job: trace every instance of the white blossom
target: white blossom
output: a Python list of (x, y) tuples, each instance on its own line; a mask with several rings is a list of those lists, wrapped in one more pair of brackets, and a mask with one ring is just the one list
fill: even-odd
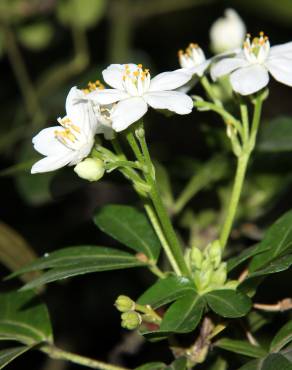
[(271, 47), (268, 39), (262, 31), (259, 36), (251, 41), (250, 36), (248, 34), (242, 49), (232, 57), (228, 57), (221, 60), (214, 64), (211, 68), (211, 75), (214, 80), (222, 76), (230, 74), (230, 82), (234, 91), (242, 95), (248, 95), (256, 92), (267, 86), (269, 79), (269, 73), (278, 81), (288, 86), (292, 86), (292, 42), (287, 43)]
[(244, 23), (238, 14), (234, 9), (225, 9), (224, 16), (225, 17), (221, 17), (214, 22), (210, 29), (210, 34), (211, 46), (212, 50), (216, 53), (221, 53), (239, 48), (240, 48), (244, 40), (246, 32), (246, 28)]
[(113, 88), (110, 89), (96, 90), (88, 94), (88, 98), (103, 106), (116, 103), (111, 111), (112, 128), (117, 132), (124, 130), (133, 123), (140, 119), (147, 111), (149, 106), (155, 109), (164, 109), (172, 111), (179, 114), (187, 114), (191, 112), (193, 105), (192, 99), (182, 92), (171, 91), (181, 86), (191, 79), (191, 75), (183, 71), (182, 69), (170, 72), (164, 72), (151, 79), (150, 74), (148, 69), (143, 69), (142, 65), (130, 64), (121, 65), (117, 64), (113, 64), (103, 71), (103, 77), (106, 83)]
[(196, 75), (200, 77), (204, 74), (205, 70), (209, 67), (211, 60), (211, 59), (207, 60), (205, 56), (204, 51), (200, 48), (198, 44), (192, 43), (190, 43), (188, 47), (184, 50), (186, 51), (181, 50), (178, 52), (179, 60), (181, 67), (193, 75)]
[(50, 127), (42, 130), (32, 140), (35, 150), (46, 157), (34, 163), (30, 173), (39, 173), (52, 171), (67, 165), (75, 165), (88, 156), (94, 144), (94, 137), (97, 131), (98, 121), (92, 105), (89, 101), (84, 99), (85, 95), (83, 91), (73, 87), (68, 94), (66, 101), (66, 116), (58, 119), (59, 126)]

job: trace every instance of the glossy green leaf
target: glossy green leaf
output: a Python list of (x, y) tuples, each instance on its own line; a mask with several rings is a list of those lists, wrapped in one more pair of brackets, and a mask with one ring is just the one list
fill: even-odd
[(275, 152), (292, 151), (292, 117), (288, 117), (282, 116), (283, 117), (278, 117), (262, 125), (261, 129), (259, 133), (259, 138), (257, 146), (257, 150), (265, 152)]
[(273, 352), (277, 352), (279, 351), (285, 346), (292, 341), (292, 320), (291, 320), (285, 324), (277, 333), (273, 339), (270, 346), (270, 351)]
[(187, 369), (186, 365), (187, 363), (187, 359), (185, 357), (182, 357), (178, 358), (174, 361), (168, 366), (164, 369), (167, 370), (185, 370)]
[(31, 289), (55, 281), (74, 276), (95, 272), (129, 268), (143, 266), (147, 265), (131, 254), (126, 252), (111, 248), (92, 246), (83, 246), (81, 247), (76, 247), (66, 248), (53, 252), (49, 255), (41, 258), (31, 264), (12, 274), (8, 277), (13, 277), (22, 273), (32, 271), (46, 269), (50, 269), (49, 271), (45, 272), (40, 276), (26, 284), (22, 289), (23, 290)]
[(164, 370), (166, 366), (164, 363), (160, 362), (152, 362), (140, 366), (134, 369), (137, 370)]
[(144, 213), (132, 207), (123, 205), (109, 205), (100, 209), (97, 213), (94, 218), (95, 223), (101, 230), (128, 247), (136, 251), (144, 254), (151, 260), (157, 260), (159, 255), (160, 247), (160, 243), (149, 221)]
[(194, 293), (189, 293), (189, 294), (179, 299), (170, 306), (166, 312), (161, 323), (160, 328), (161, 331), (169, 332), (184, 333), (190, 332), (195, 329), (199, 322), (200, 322), (205, 304), (204, 299), (200, 296)]
[(248, 278), (252, 278), (258, 276), (262, 276), (275, 273), (281, 272), (287, 270), (292, 264), (292, 254), (289, 254), (276, 259), (271, 262), (263, 268), (258, 270), (255, 272), (250, 274)]
[(73, 25), (76, 27), (84, 28), (88, 28), (93, 26), (97, 24), (104, 14), (106, 5), (106, 0), (59, 0), (57, 3), (57, 14), (59, 21), (65, 25)]
[(260, 252), (264, 251), (259, 255), (254, 257), (251, 262), (249, 268), (249, 272), (254, 272), (259, 269), (263, 267), (270, 262), (276, 258), (291, 250), (292, 246), (292, 211), (289, 211), (281, 217), (270, 227), (266, 233), (264, 238), (258, 245), (257, 250)]
[(247, 341), (242, 340), (238, 340), (227, 338), (223, 338), (214, 343), (215, 346), (225, 350), (243, 355), (255, 358), (260, 358), (266, 355), (267, 353), (264, 349), (258, 346), (255, 346), (251, 344)]
[(159, 280), (141, 295), (137, 302), (138, 303), (143, 305), (150, 304), (153, 308), (157, 308), (180, 298), (186, 295), (191, 292), (195, 292), (195, 288), (193, 283), (188, 279), (184, 277), (172, 276), (167, 277), (167, 278)]
[[(228, 260), (227, 265), (228, 272), (232, 271), (234, 269), (247, 260), (256, 255), (264, 252), (265, 251), (260, 251), (256, 248), (258, 247), (256, 244), (255, 246), (245, 249), (241, 254)], [(271, 249), (267, 247), (266, 250), (267, 250)]]
[(249, 297), (238, 291), (232, 290), (215, 290), (208, 293), (203, 296), (206, 298), (207, 302), (211, 309), (219, 315), (223, 317), (232, 318), (241, 317), (245, 315), (250, 310), (251, 306), (251, 301)]
[(277, 353), (273, 354), (270, 354), (264, 361), (261, 370), (292, 370), (292, 363), (288, 360), (282, 355)]
[(46, 307), (33, 292), (17, 292), (12, 292), (0, 294), (0, 340), (15, 340), (28, 345), (31, 345), (43, 342), (52, 342), (52, 330), (49, 315)]
[(28, 346), (17, 346), (19, 347), (15, 347), (6, 349), (0, 351), (0, 369), (2, 369), (7, 365), (13, 361), (15, 359), (20, 356), (24, 353), (28, 351), (31, 348)]

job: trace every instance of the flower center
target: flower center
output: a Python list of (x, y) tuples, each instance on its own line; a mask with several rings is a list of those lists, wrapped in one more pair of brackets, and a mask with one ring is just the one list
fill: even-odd
[(142, 64), (138, 64), (138, 65), (133, 67), (125, 64), (124, 71), (122, 79), (123, 77), (123, 84), (125, 89), (130, 95), (135, 96), (141, 96), (149, 89), (150, 83), (150, 76), (149, 69), (143, 69), (143, 68)]
[(67, 117), (63, 117), (65, 118), (58, 118), (59, 125), (60, 124), (63, 128), (64, 129), (54, 131), (55, 137), (58, 140), (64, 145), (71, 149), (77, 150), (78, 149), (83, 145), (83, 135), (81, 131), (79, 126), (73, 124), (71, 120)]
[(243, 50), (246, 58), (249, 62), (254, 63), (262, 63), (267, 59), (269, 52), (270, 48), (270, 44), (267, 36), (265, 36), (264, 32), (260, 32), (258, 37), (253, 38), (251, 42), (251, 35), (247, 33), (246, 39), (243, 45)]
[(93, 91), (99, 89), (97, 90), (101, 90), (105, 89), (105, 86), (98, 80), (97, 80), (94, 82), (89, 81), (87, 87), (81, 90), (86, 94), (88, 94)]
[(178, 54), (179, 58), (179, 61), (182, 68), (190, 68), (195, 67), (203, 63), (206, 59), (203, 51), (199, 46), (199, 45), (194, 43), (190, 43), (188, 47), (183, 51), (184, 50), (179, 50)]

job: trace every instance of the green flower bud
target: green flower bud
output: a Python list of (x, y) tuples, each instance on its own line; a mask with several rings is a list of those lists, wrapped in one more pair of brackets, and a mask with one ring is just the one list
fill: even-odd
[(142, 318), (140, 314), (135, 311), (127, 311), (129, 312), (124, 312), (121, 316), (122, 321), (121, 324), (122, 327), (129, 330), (133, 330), (138, 328), (142, 322)]
[(114, 304), (118, 311), (123, 312), (131, 311), (135, 309), (135, 302), (131, 299), (128, 297), (124, 295), (119, 295)]
[(218, 269), (213, 272), (211, 280), (211, 284), (218, 287), (222, 287), (225, 283), (227, 278), (227, 266), (225, 262), (223, 264), (222, 262)]
[(74, 167), (74, 171), (79, 177), (89, 181), (97, 181), (103, 177), (105, 170), (103, 161), (99, 159), (95, 158), (86, 158), (86, 159), (79, 163)]
[(215, 268), (217, 268), (219, 265), (221, 261), (222, 255), (222, 249), (219, 241), (217, 240), (215, 240), (208, 246), (207, 251), (209, 258)]
[(210, 268), (204, 271), (199, 271), (195, 272), (194, 277), (194, 281), (197, 288), (199, 292), (201, 292), (205, 289), (207, 288), (210, 283), (212, 276), (213, 270)]
[(191, 263), (195, 268), (200, 269), (201, 269), (203, 260), (203, 255), (200, 249), (196, 247), (193, 247), (191, 250), (191, 254), (190, 259), (191, 257)]

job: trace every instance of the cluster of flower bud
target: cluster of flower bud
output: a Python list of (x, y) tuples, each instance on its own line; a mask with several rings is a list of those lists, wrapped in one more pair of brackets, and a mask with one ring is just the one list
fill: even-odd
[(222, 262), (222, 249), (219, 241), (216, 240), (207, 245), (207, 247), (203, 251), (196, 247), (194, 247), (189, 251), (188, 256), (189, 264), (193, 274), (194, 281), (199, 293), (210, 291), (217, 289), (235, 289), (238, 281), (232, 281), (226, 282), (227, 278), (227, 267), (226, 262)]
[(124, 295), (119, 295), (115, 302), (115, 306), (117, 310), (121, 312), (121, 326), (126, 329), (130, 330), (134, 330), (136, 329), (141, 325), (142, 321), (142, 317), (139, 313), (135, 311), (136, 305), (134, 301), (130, 298), (129, 297)]

